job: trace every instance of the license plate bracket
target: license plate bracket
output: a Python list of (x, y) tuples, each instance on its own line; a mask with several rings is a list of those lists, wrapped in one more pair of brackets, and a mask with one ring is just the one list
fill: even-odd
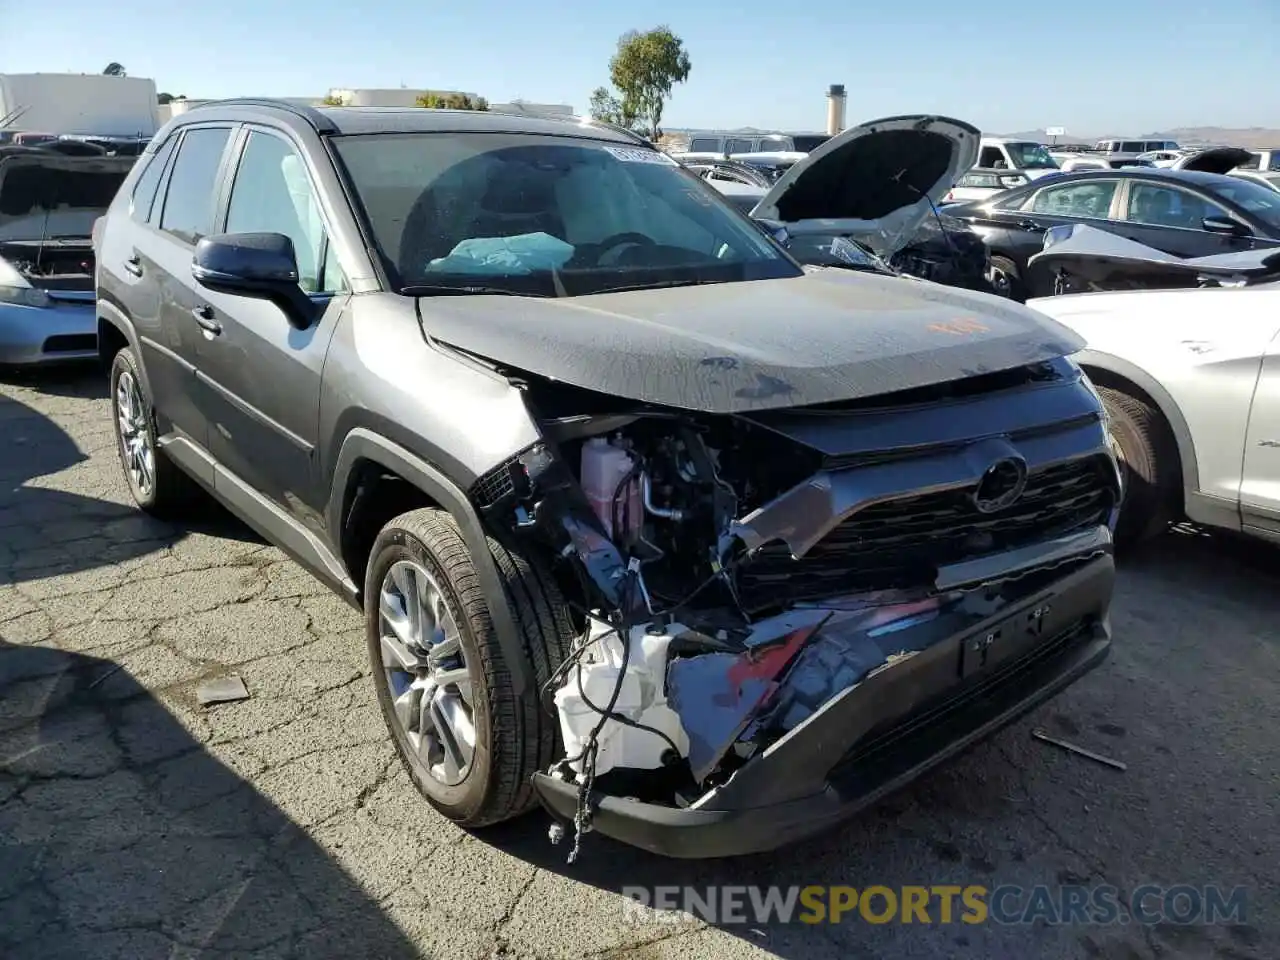
[(1023, 654), (1052, 631), (1053, 612), (1053, 597), (1046, 597), (1030, 607), (966, 638), (960, 645), (959, 676), (965, 679), (987, 671), (1004, 661)]

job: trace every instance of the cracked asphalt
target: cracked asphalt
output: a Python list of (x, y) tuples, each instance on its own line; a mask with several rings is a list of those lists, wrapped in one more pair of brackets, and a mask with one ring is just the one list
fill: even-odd
[[(547, 841), (543, 814), (473, 836), (441, 820), (419, 799), (395, 760), (374, 701), (357, 615), (276, 550), (215, 509), (195, 528), (156, 523), (133, 509), (117, 463), (102, 376), (93, 371), (0, 377), (0, 957), (10, 960), (73, 958), (644, 958), (1036, 957), (1061, 958), (1273, 958), (1279, 941), (1280, 651), (1280, 551), (1192, 530), (1173, 532), (1123, 569), (1114, 612), (1116, 648), (1104, 666), (1043, 709), (833, 834), (769, 856), (701, 863), (663, 861), (590, 835), (576, 866)], [(869, 924), (859, 918), (825, 926), (637, 922), (624, 908), (623, 886), (687, 884), (1020, 885), (1063, 883), (1248, 887), (1246, 922), (1231, 925)], [(199, 680), (233, 673), (244, 679), (252, 698), (203, 710), (194, 699)], [(1031, 739), (1036, 725), (1128, 764), (1122, 773)]]

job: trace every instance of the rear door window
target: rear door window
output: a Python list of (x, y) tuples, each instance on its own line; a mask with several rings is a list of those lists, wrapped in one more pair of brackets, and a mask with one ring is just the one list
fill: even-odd
[(1046, 187), (1035, 193), (1028, 209), (1032, 212), (1055, 216), (1085, 219), (1108, 219), (1112, 201), (1118, 185), (1118, 180), (1092, 180)]
[(223, 154), (231, 132), (229, 128), (199, 128), (187, 130), (180, 143), (168, 184), (160, 224), (162, 230), (189, 244), (194, 244), (212, 230), (216, 209), (218, 180)]
[(755, 152), (754, 150), (755, 142), (750, 139), (735, 138), (728, 141), (725, 152), (730, 154)]

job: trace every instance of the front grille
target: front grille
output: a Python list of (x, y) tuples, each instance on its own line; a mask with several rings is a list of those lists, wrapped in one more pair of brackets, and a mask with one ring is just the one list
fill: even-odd
[(978, 513), (964, 489), (913, 496), (872, 505), (852, 515), (797, 561), (783, 542), (768, 543), (738, 568), (739, 596), (750, 612), (783, 603), (832, 597), (848, 592), (921, 586), (932, 582), (939, 567), (981, 555), (1021, 547), (1105, 522), (1113, 505), (1113, 485), (1108, 480), (1104, 458), (1090, 457), (1031, 471), (1023, 497), (1012, 506), (992, 514)]

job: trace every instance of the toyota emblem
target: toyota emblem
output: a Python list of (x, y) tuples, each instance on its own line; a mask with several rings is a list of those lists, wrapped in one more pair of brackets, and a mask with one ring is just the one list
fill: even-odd
[(1021, 458), (1008, 457), (996, 461), (984, 472), (972, 494), (973, 505), (980, 513), (989, 514), (1002, 510), (1014, 504), (1023, 494), (1027, 481), (1027, 466)]

